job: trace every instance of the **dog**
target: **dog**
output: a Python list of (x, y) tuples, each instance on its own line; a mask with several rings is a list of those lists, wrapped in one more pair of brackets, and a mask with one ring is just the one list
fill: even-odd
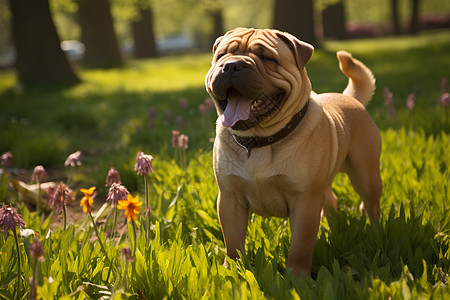
[[(380, 218), (379, 200), (382, 192), (379, 161), (381, 150), (381, 139), (378, 129), (364, 107), (371, 99), (375, 89), (375, 79), (369, 68), (345, 51), (336, 52), (341, 71), (350, 79), (343, 93), (314, 94), (305, 67), (314, 52), (313, 47), (288, 33), (270, 29), (236, 28), (219, 37), (214, 44), (212, 65), (205, 78), (206, 88), (214, 103), (218, 115), (213, 153), (213, 168), (219, 191), (217, 203), (218, 214), (228, 258), (238, 259), (238, 250), (243, 250), (250, 211), (264, 217), (289, 218), (292, 236), (287, 265), (297, 277), (303, 274), (311, 275), (312, 258), (321, 218), (331, 208), (337, 209), (337, 198), (332, 189), (332, 182), (336, 173), (341, 171), (347, 173), (354, 188), (362, 200), (360, 208), (366, 212), (372, 224)], [(228, 265), (226, 257), (224, 266)]]

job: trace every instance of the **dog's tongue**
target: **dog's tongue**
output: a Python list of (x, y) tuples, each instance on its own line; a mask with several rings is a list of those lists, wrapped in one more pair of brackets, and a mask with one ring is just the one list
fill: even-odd
[(236, 91), (232, 91), (229, 96), (227, 105), (225, 110), (221, 116), (220, 120), (223, 126), (227, 127), (231, 127), (235, 125), (238, 121), (243, 120), (247, 120), (250, 114), (250, 110), (253, 100), (246, 97)]

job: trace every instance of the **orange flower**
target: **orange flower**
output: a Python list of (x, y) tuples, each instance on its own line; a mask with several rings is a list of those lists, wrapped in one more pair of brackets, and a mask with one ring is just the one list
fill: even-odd
[(84, 213), (91, 212), (91, 208), (94, 201), (92, 197), (95, 191), (96, 187), (95, 186), (88, 189), (80, 189), (80, 190), (84, 195), (85, 196), (81, 199), (80, 204), (83, 208)]
[(134, 199), (131, 194), (127, 194), (127, 200), (119, 200), (117, 206), (117, 208), (121, 210), (125, 210), (125, 218), (126, 216), (128, 221), (129, 221), (133, 220), (134, 222), (137, 218), (137, 214), (139, 213), (139, 208), (142, 204), (143, 203), (139, 201), (139, 196), (137, 195)]

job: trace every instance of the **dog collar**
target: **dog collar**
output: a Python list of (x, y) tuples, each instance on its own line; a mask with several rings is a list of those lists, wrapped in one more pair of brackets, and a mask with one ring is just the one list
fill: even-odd
[(302, 109), (292, 117), (292, 119), (280, 130), (274, 134), (270, 136), (264, 137), (256, 136), (246, 137), (242, 137), (232, 134), (231, 134), (234, 140), (240, 147), (244, 148), (249, 156), (252, 149), (269, 145), (281, 140), (294, 130), (302, 121), (307, 111), (310, 101), (308, 100)]

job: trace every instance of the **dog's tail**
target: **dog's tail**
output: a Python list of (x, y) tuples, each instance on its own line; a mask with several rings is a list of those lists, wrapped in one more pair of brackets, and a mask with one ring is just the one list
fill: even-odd
[(374, 93), (375, 89), (375, 79), (370, 69), (357, 59), (353, 58), (351, 54), (345, 51), (338, 51), (337, 55), (340, 65), (339, 65), (341, 70), (349, 79), (348, 84), (343, 93), (345, 95), (351, 96), (355, 98), (365, 105), (370, 101)]

